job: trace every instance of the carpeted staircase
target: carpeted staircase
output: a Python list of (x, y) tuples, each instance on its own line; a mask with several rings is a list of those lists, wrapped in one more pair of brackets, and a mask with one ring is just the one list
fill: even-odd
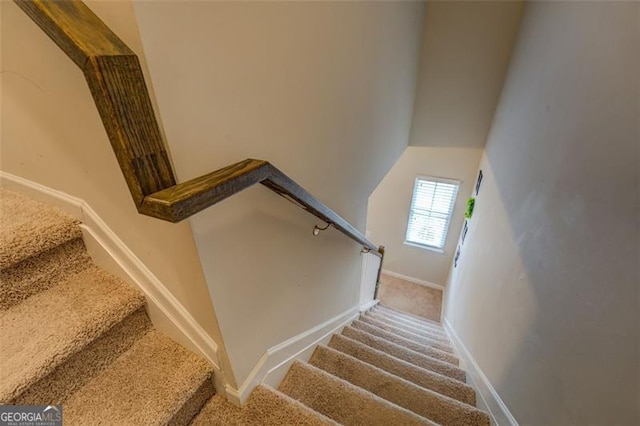
[(85, 248), (78, 222), (57, 210), (10, 191), (0, 190), (0, 404), (63, 404), (63, 421), (69, 425), (108, 425), (187, 424), (214, 393), (211, 368), (209, 364), (153, 329), (145, 310), (145, 299), (141, 293), (93, 264)]
[(419, 319), (379, 305), (344, 328), (342, 334), (333, 335), (327, 345), (318, 346), (308, 363), (295, 362), (277, 390), (261, 385), (256, 388), (243, 408), (238, 408), (225, 401), (222, 396), (214, 396), (194, 421), (195, 425), (323, 425), (333, 424), (358, 425), (490, 425), (489, 415), (475, 408), (476, 396), (475, 390), (466, 384), (466, 373), (458, 367), (458, 360), (442, 327), (436, 323)]
[(112, 425), (314, 425), (490, 425), (489, 416), (475, 407), (475, 390), (466, 384), (466, 373), (458, 367), (458, 360), (441, 325), (380, 306), (374, 308), (331, 337), (327, 345), (318, 345), (308, 363), (295, 361), (277, 390), (265, 385), (258, 385), (242, 408), (236, 407), (214, 392), (211, 367), (203, 360), (153, 329), (145, 310), (145, 298), (136, 290), (93, 264), (85, 248), (78, 222), (55, 209), (12, 192), (0, 190), (0, 404), (63, 404), (64, 424), (75, 425), (99, 424)]

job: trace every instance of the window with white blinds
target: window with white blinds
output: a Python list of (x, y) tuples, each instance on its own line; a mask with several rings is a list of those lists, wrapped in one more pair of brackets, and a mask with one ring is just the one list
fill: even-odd
[(458, 181), (429, 177), (416, 177), (406, 235), (406, 243), (442, 250), (443, 249), (459, 185)]

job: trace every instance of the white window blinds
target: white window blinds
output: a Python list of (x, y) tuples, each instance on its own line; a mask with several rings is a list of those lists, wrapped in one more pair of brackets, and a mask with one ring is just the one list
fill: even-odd
[(459, 182), (431, 177), (417, 177), (415, 182), (406, 235), (406, 242), (412, 244), (438, 249), (443, 249), (459, 185)]

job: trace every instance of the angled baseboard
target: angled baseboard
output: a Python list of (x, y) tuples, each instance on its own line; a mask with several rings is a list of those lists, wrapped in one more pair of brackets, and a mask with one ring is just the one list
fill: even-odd
[(444, 318), (443, 325), (455, 347), (462, 362), (466, 368), (468, 374), (484, 405), (488, 411), (492, 421), (492, 425), (505, 426), (518, 426), (518, 423), (491, 383), (466, 347), (453, 328), (447, 318)]
[(35, 199), (57, 207), (83, 222), (81, 226), (84, 241), (93, 260), (97, 265), (140, 289), (146, 296), (149, 315), (154, 326), (179, 342), (204, 356), (213, 366), (216, 373), (216, 380), (220, 379), (220, 364), (218, 356), (218, 345), (162, 283), (119, 238), (85, 201), (53, 189), (0, 170), (0, 184), (4, 187), (27, 195)]
[[(243, 405), (253, 389), (260, 383), (264, 383), (274, 387), (278, 386), (295, 360), (308, 361), (317, 345), (327, 343), (332, 335), (341, 331), (344, 326), (358, 317), (362, 310), (360, 306), (356, 306), (344, 312), (267, 350), (257, 363), (249, 375), (238, 389), (227, 385), (225, 389), (227, 396), (231, 402), (239, 406)], [(377, 301), (366, 302), (367, 307), (363, 306), (365, 310), (369, 309), (377, 303)]]
[(441, 285), (433, 283), (413, 277), (405, 275), (395, 272), (389, 270), (383, 269), (382, 272), (384, 274), (396, 278), (412, 283), (420, 285), (438, 290), (444, 291), (444, 287)]
[(371, 300), (371, 301), (364, 303), (361, 306), (360, 304), (359, 311), (360, 313), (364, 313), (368, 311), (379, 303), (379, 301), (377, 300)]

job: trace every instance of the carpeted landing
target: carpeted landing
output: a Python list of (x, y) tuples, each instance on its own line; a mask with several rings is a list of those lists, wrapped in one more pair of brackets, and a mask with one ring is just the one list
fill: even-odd
[(490, 425), (488, 414), (476, 409), (475, 390), (466, 384), (466, 373), (461, 369), (447, 335), (439, 324), (378, 305), (344, 328), (341, 334), (333, 335), (327, 345), (318, 345), (308, 363), (294, 362), (278, 389), (262, 385), (254, 389), (245, 405), (240, 409), (214, 393), (211, 367), (203, 360), (153, 329), (146, 312), (144, 298), (137, 290), (98, 268), (87, 254), (78, 223), (59, 211), (6, 190), (0, 192), (0, 404), (63, 404), (64, 424), (73, 425), (279, 425)]

